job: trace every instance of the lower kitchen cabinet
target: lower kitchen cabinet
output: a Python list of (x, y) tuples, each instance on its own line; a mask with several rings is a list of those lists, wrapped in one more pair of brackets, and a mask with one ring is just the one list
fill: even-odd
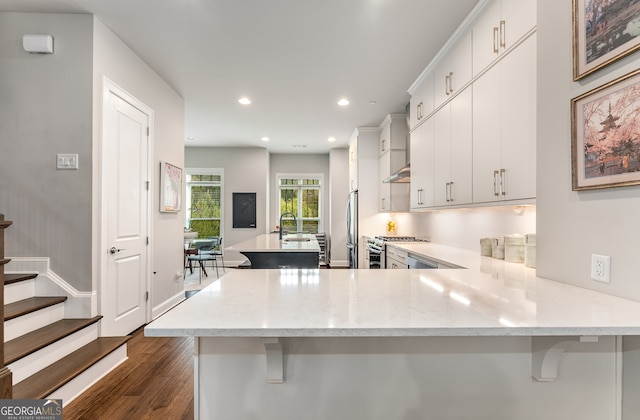
[(386, 245), (386, 269), (407, 269), (407, 252), (399, 249), (392, 246)]

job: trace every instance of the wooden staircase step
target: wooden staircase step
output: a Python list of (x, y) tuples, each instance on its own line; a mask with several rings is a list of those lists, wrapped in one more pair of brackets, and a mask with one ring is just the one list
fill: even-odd
[(64, 295), (59, 297), (33, 297), (15, 302), (10, 304), (4, 305), (4, 320), (7, 321), (39, 310), (51, 306), (61, 303), (68, 299)]
[(4, 360), (5, 366), (19, 359), (39, 350), (92, 324), (100, 320), (103, 316), (98, 316), (88, 319), (63, 319), (6, 342)]
[(36, 278), (38, 275), (38, 273), (16, 273), (12, 274), (5, 274), (4, 284), (6, 285), (28, 280)]
[(14, 385), (13, 390), (13, 399), (42, 399), (49, 395), (70, 381), (107, 355), (128, 341), (130, 336), (123, 337), (101, 337), (80, 348), (35, 374)]

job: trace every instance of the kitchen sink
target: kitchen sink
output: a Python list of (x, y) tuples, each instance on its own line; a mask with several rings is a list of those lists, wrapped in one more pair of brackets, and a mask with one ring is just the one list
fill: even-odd
[(285, 242), (306, 242), (311, 240), (310, 238), (306, 237), (286, 237), (282, 240)]

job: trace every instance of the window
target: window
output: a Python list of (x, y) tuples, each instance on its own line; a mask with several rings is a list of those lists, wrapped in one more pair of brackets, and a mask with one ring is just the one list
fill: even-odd
[(222, 236), (221, 228), (222, 224), (222, 209), (223, 205), (222, 198), (222, 169), (186, 169), (186, 197), (185, 201), (187, 205), (186, 218), (186, 226), (198, 233), (198, 238), (207, 238), (211, 236)]
[(322, 175), (308, 174), (295, 175), (286, 174), (282, 175), (278, 175), (278, 194), (279, 210), (278, 219), (284, 212), (289, 212), (296, 215), (297, 223), (296, 227), (293, 216), (288, 215), (284, 215), (282, 222), (282, 226), (283, 230), (292, 231), (302, 231), (316, 234), (321, 231), (322, 225), (320, 201), (322, 184)]

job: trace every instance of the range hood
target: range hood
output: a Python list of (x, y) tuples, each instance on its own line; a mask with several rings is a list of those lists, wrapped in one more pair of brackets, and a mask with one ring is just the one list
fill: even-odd
[(406, 165), (393, 174), (387, 178), (383, 180), (383, 183), (410, 183), (410, 164)]

